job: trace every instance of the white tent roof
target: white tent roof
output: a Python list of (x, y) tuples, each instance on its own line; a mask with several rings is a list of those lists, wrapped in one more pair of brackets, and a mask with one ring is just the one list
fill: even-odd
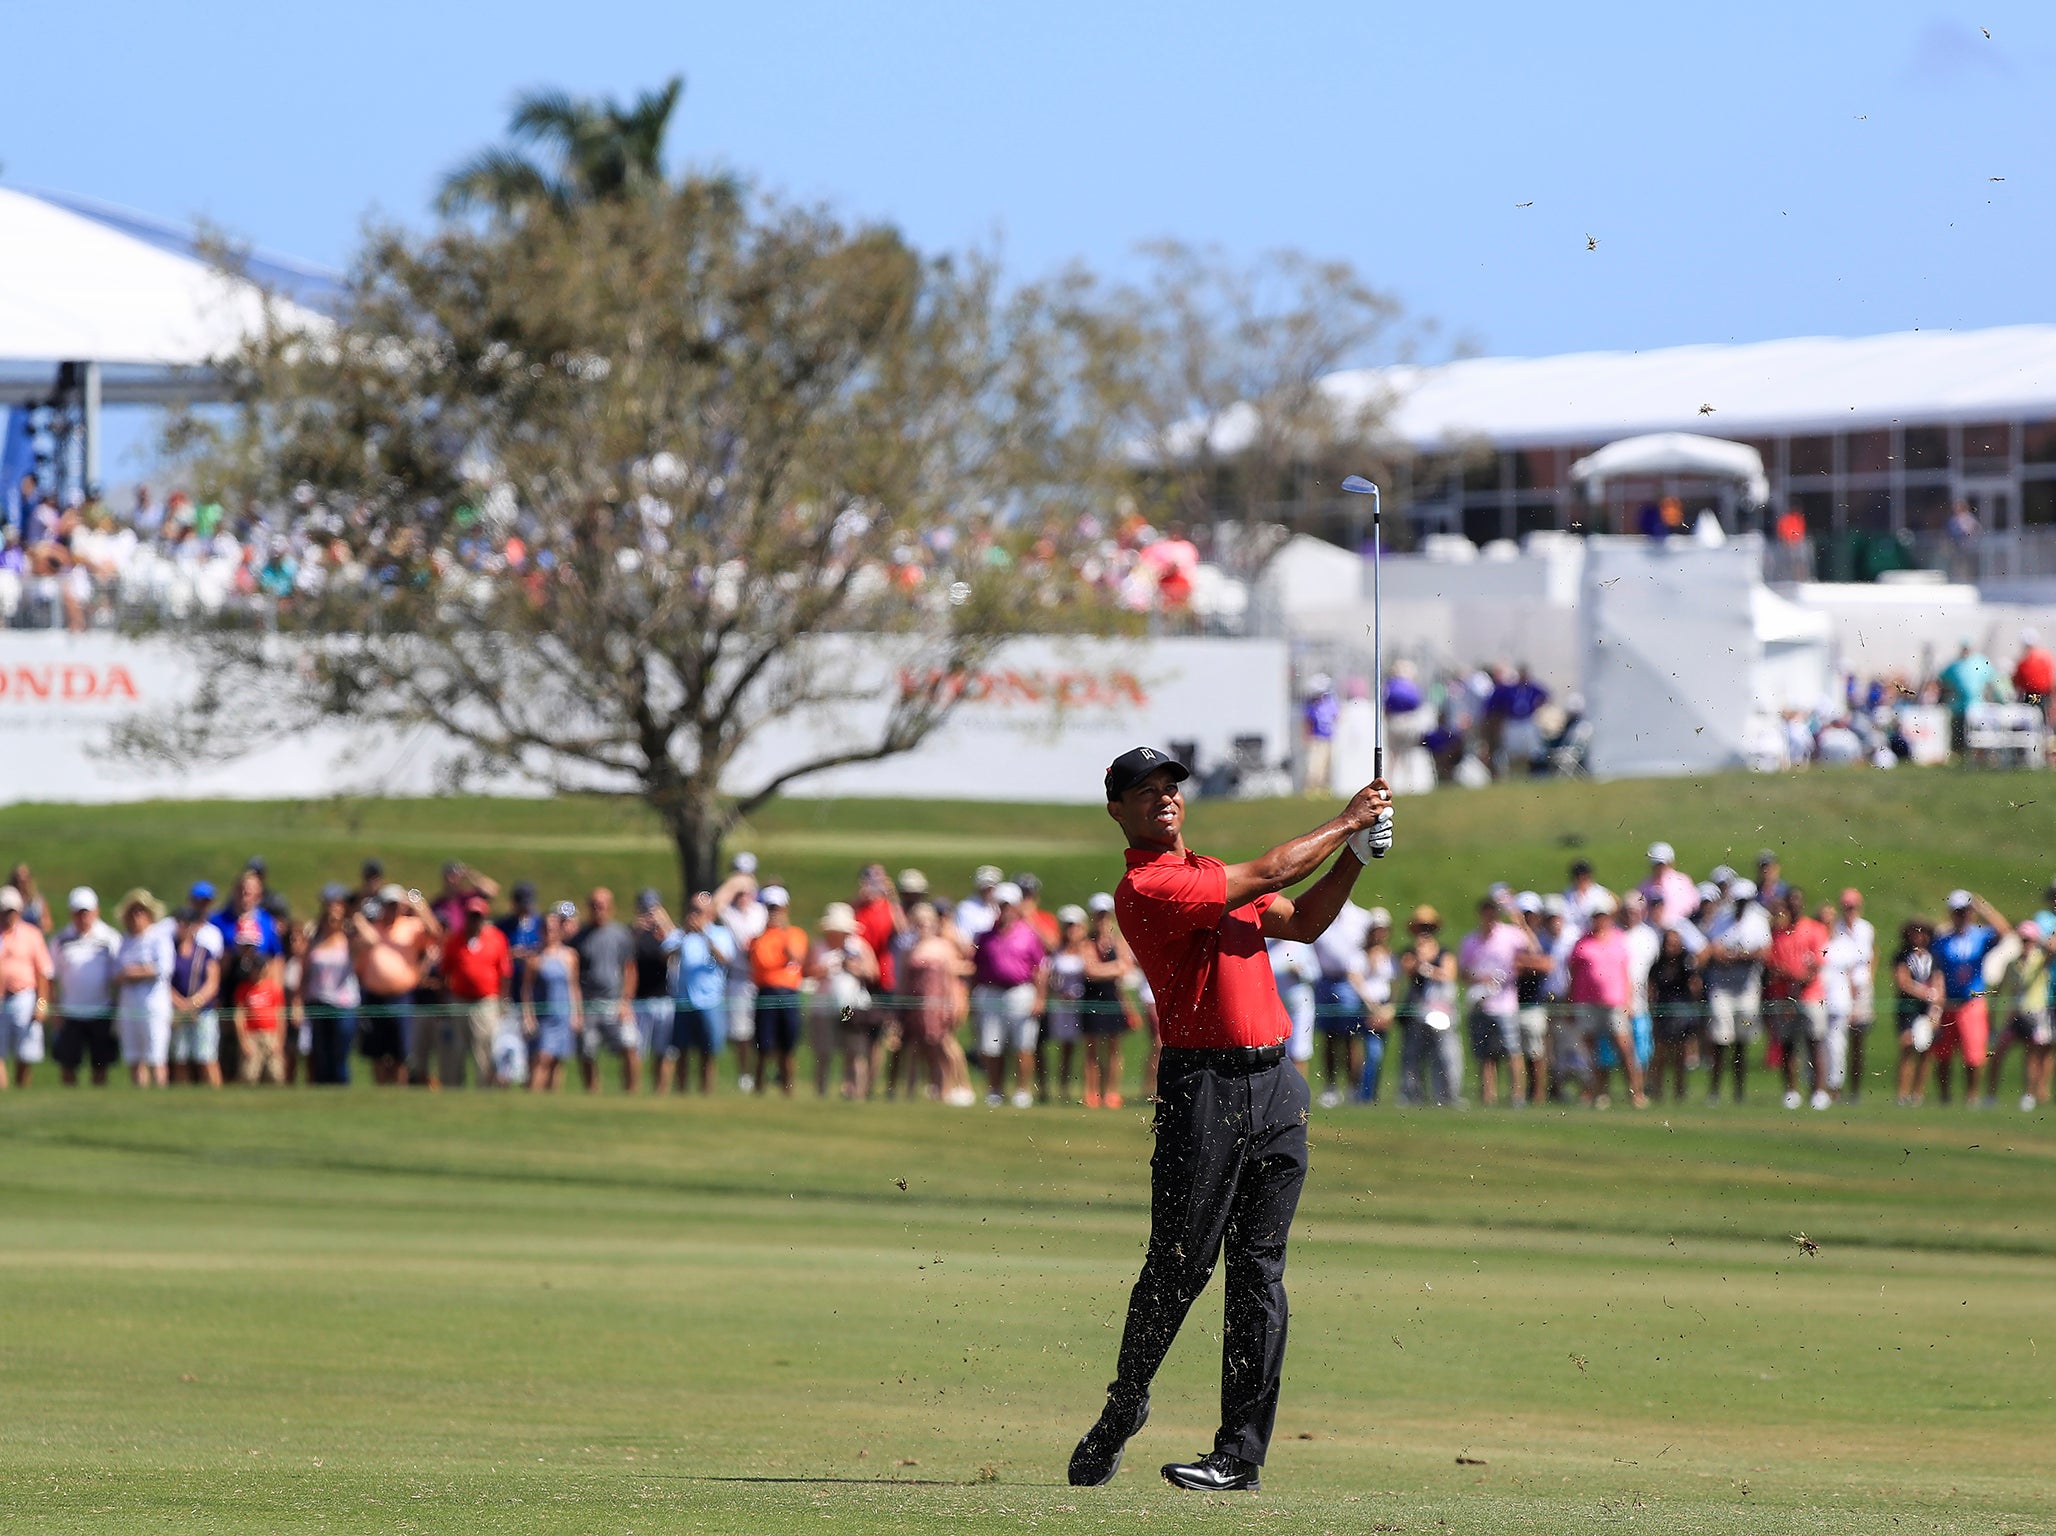
[(1425, 367), (1359, 370), (1332, 375), (1327, 386), (1350, 407), (1398, 393), (1388, 424), (1402, 438), (1425, 450), (1478, 435), (1500, 443), (1588, 445), (1638, 433), (1717, 427), (1725, 435), (1843, 430), (1909, 421), (1976, 421), (2056, 414), (2056, 325), (2032, 324), (1963, 332), (1922, 331), (1861, 338), (1803, 338), (1734, 345), (1696, 345), (1636, 352), (1592, 352), (1541, 358), (1484, 358)]
[(1571, 464), (1570, 477), (1586, 485), (1591, 495), (1603, 495), (1606, 483), (1616, 479), (1656, 476), (1700, 476), (1742, 481), (1751, 505), (1761, 505), (1769, 501), (1769, 487), (1760, 452), (1746, 445), (1690, 433), (1668, 432), (1621, 439)]
[[(128, 371), (137, 398), (146, 398), (170, 370), (194, 370), (229, 350), (261, 320), (264, 299), (255, 284), (228, 278), (197, 257), (162, 248), (106, 222), (20, 191), (0, 187), (0, 329), (0, 368), (9, 380), (41, 378), (43, 390), (59, 361), (93, 361)], [(316, 322), (312, 312), (278, 299), (289, 323)], [(122, 398), (123, 389), (110, 387), (108, 399)]]

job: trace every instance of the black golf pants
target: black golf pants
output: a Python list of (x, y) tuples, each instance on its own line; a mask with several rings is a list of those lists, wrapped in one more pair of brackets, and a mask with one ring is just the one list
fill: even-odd
[(1215, 1449), (1261, 1465), (1273, 1431), (1287, 1334), (1287, 1299), (1283, 1283), (1287, 1238), (1307, 1169), (1308, 1084), (1286, 1060), (1245, 1074), (1198, 1063), (1220, 1060), (1221, 1053), (1184, 1053), (1166, 1049), (1161, 1056), (1152, 1165), (1151, 1231), (1145, 1262), (1131, 1296), (1113, 1393), (1135, 1402), (1145, 1392), (1224, 1248), (1226, 1257), (1221, 1408)]

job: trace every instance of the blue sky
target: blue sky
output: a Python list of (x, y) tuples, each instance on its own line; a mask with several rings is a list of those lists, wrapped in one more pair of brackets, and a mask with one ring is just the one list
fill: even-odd
[(1281, 245), (1350, 258), (1413, 311), (1489, 352), (1517, 353), (2056, 319), (2047, 273), (2056, 235), (2056, 5), (2024, 3), (1460, 4), (969, 3), (651, 3), (407, 5), (81, 4), (9, 7), (10, 100), (0, 138), (0, 174), (12, 185), (64, 189), (172, 218), (205, 216), (270, 249), (340, 263), (369, 212), (419, 222), (441, 171), (499, 133), (512, 93), (534, 84), (627, 95), (677, 69), (689, 78), (671, 156), (750, 172), (788, 193), (893, 221), (933, 248), (994, 241), (1024, 274), (1076, 257), (1118, 270), (1138, 240), (1170, 234), (1247, 253)]

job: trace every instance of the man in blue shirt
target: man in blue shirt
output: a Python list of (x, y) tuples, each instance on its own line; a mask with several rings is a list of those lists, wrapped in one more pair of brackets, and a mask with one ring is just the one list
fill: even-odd
[(715, 922), (715, 903), (710, 893), (700, 892), (691, 897), (684, 926), (673, 929), (660, 906), (650, 915), (666, 930), (662, 948), (673, 957), (672, 991), (675, 1009), (673, 1040), (680, 1054), (677, 1091), (685, 1092), (690, 1077), (703, 1095), (711, 1092), (715, 1059), (723, 1039), (728, 978), (738, 954), (734, 938), (725, 926)]
[(1964, 889), (1949, 894), (1950, 927), (1934, 941), (1933, 950), (1944, 982), (1944, 1000), (1941, 1022), (1932, 1046), (1938, 1094), (1943, 1103), (1949, 1101), (1953, 1058), (1960, 1050), (1965, 1064), (1965, 1103), (1976, 1103), (1979, 1077), (1985, 1063), (1989, 1039), (1989, 1021), (1986, 1009), (1984, 963), (1991, 951), (2014, 930), (2004, 917), (1982, 898)]

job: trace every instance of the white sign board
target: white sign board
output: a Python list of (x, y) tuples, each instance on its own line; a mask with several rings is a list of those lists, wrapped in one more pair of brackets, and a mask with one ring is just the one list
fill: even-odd
[[(1088, 802), (1097, 799), (1104, 764), (1133, 744), (1196, 741), (1204, 764), (1225, 759), (1237, 737), (1260, 736), (1269, 762), (1287, 754), (1290, 720), (1286, 647), (1282, 641), (1033, 639), (1010, 643), (984, 669), (957, 682), (961, 699), (945, 725), (912, 753), (795, 782), (789, 793)], [(0, 803), (201, 798), (297, 799), (349, 794), (422, 795), (441, 791), (453, 744), (431, 729), (399, 734), (335, 725), (283, 738), (235, 761), (176, 773), (120, 761), (106, 750), (111, 730), (132, 713), (170, 711), (192, 697), (200, 677), (197, 660), (174, 644), (112, 635), (0, 630)], [(898, 681), (887, 645), (864, 637), (824, 638), (855, 684), (851, 704), (766, 725), (739, 762), (730, 787), (746, 790), (780, 768), (876, 732)], [(495, 787), (503, 793), (539, 793), (537, 785), (509, 782)]]

